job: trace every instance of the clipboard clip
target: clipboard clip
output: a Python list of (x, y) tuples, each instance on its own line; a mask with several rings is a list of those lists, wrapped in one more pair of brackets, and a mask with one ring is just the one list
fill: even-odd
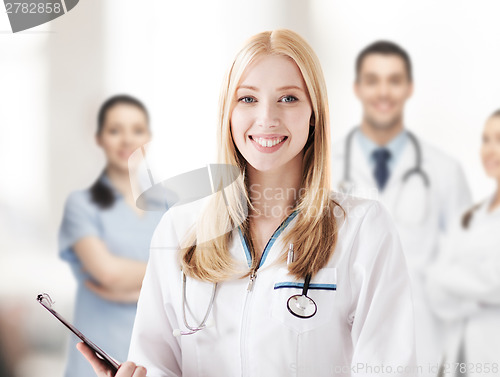
[(36, 300), (48, 311), (55, 317), (66, 327), (73, 333), (78, 337), (100, 357), (111, 369), (112, 373), (113, 377), (120, 366), (120, 363), (110, 356), (95, 344), (69, 322), (67, 321), (52, 308), (52, 305), (55, 303), (47, 293), (41, 293), (37, 295)]
[(37, 296), (37, 301), (44, 306), (48, 308), (51, 308), (55, 303), (47, 293), (42, 293)]

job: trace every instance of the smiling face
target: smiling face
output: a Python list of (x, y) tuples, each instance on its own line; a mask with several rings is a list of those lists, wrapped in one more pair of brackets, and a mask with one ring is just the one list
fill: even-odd
[(128, 158), (135, 150), (150, 141), (150, 134), (148, 124), (147, 116), (141, 109), (136, 106), (128, 104), (116, 104), (109, 109), (106, 114), (101, 132), (96, 137), (98, 145), (102, 147), (106, 155), (108, 168), (116, 169), (124, 172), (128, 172)]
[(487, 175), (500, 181), (500, 116), (492, 116), (486, 123), (483, 133), (483, 140), (481, 150), (481, 154), (483, 165)]
[(236, 90), (234, 107), (230, 119), (232, 136), (238, 150), (252, 168), (264, 172), (274, 171), (301, 166), (304, 147), (308, 138), (310, 121), (312, 112), (311, 104), (303, 78), (297, 65), (292, 59), (281, 55), (266, 55), (257, 59), (247, 67)]
[(364, 58), (359, 70), (358, 78), (355, 84), (355, 92), (363, 107), (364, 113), (364, 121), (370, 126), (377, 129), (389, 129), (402, 124), (403, 112), (405, 103), (411, 95), (413, 90), (413, 86), (410, 80), (404, 60), (400, 57), (396, 55), (374, 54), (369, 54)]

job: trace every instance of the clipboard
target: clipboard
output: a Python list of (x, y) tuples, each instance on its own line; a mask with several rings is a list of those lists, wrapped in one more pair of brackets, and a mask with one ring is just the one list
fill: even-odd
[(82, 333), (52, 308), (54, 302), (47, 293), (42, 293), (37, 296), (37, 301), (55, 317), (71, 331), (79, 338), (89, 347), (113, 370), (113, 373), (116, 373), (120, 365), (117, 361), (110, 356), (99, 347), (91, 341)]

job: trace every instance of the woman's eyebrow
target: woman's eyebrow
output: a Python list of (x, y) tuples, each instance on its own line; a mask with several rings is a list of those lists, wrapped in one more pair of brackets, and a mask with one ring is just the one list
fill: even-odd
[(236, 90), (243, 89), (249, 89), (254, 91), (258, 91), (258, 88), (253, 86), (247, 85), (242, 85), (238, 86)]
[[(287, 85), (289, 86), (285, 86), (277, 88), (278, 91), (286, 90), (295, 89), (303, 91), (305, 90), (301, 87), (296, 85)], [(257, 87), (249, 85), (241, 85), (237, 87), (237, 90), (242, 89), (249, 89), (255, 91), (259, 91), (259, 89)]]
[(278, 88), (279, 91), (284, 90), (296, 89), (299, 90), (303, 91), (305, 90), (301, 87), (294, 85), (288, 85), (290, 86), (285, 86)]

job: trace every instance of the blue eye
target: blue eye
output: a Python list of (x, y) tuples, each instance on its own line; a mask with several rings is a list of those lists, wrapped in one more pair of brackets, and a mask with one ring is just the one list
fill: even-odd
[(281, 102), (287, 102), (285, 103), (294, 102), (298, 100), (296, 97), (289, 95), (287, 96), (285, 96), (280, 99)]
[(251, 103), (255, 102), (255, 99), (251, 97), (245, 96), (247, 97), (242, 97), (237, 100), (240, 102), (247, 103)]

